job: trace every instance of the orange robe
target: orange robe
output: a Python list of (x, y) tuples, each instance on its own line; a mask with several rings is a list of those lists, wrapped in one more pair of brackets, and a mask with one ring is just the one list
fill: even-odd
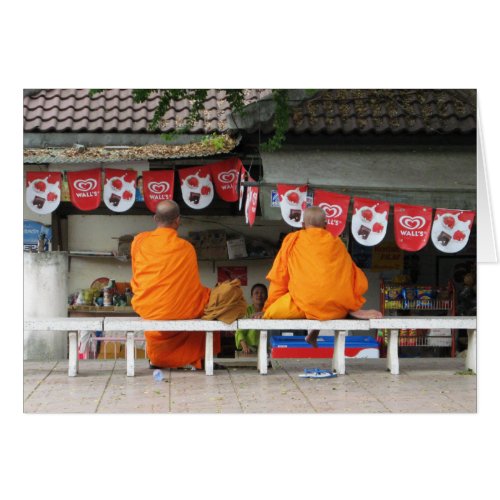
[(318, 228), (310, 228), (289, 234), (284, 240), (267, 278), (270, 282), (269, 293), (264, 309), (264, 319), (299, 319), (304, 318), (321, 320), (345, 318), (349, 312), (360, 309), (365, 302), (363, 295), (368, 290), (368, 283), (365, 274), (355, 265), (341, 240), (324, 229)]
[[(179, 237), (176, 230), (169, 228), (158, 228), (154, 231), (140, 233), (134, 238), (131, 249), (132, 263), (132, 277), (131, 284), (134, 295), (132, 301), (133, 308), (143, 319), (173, 320), (201, 318), (210, 294), (210, 289), (202, 285), (200, 281), (195, 250), (189, 242)], [(148, 357), (153, 365), (174, 368), (190, 364), (201, 369), (205, 351), (205, 332), (171, 332), (145, 331)], [(220, 352), (220, 335), (214, 335), (214, 353)]]

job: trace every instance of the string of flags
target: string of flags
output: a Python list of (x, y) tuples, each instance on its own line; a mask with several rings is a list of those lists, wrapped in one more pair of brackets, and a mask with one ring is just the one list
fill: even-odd
[[(209, 207), (215, 195), (227, 202), (239, 202), (240, 211), (245, 198), (244, 210), (246, 223), (252, 226), (255, 221), (260, 189), (239, 158), (231, 158), (204, 166), (184, 168), (177, 171), (183, 200), (191, 208), (199, 210)], [(413, 252), (420, 250), (431, 240), (436, 248), (445, 253), (457, 253), (467, 245), (475, 216), (475, 211), (437, 208), (434, 215), (431, 207), (395, 203), (394, 208), (394, 231), (396, 244), (403, 250)], [(84, 212), (98, 209), (102, 199), (111, 212), (124, 212), (130, 209), (136, 201), (138, 173), (134, 170), (104, 168), (104, 177), (100, 168), (66, 173), (70, 199), (73, 205)], [(315, 188), (310, 198), (308, 185), (276, 184), (282, 217), (286, 223), (295, 228), (302, 227), (304, 209), (312, 205), (319, 206), (326, 214), (327, 228), (334, 236), (338, 236), (345, 230), (351, 197)], [(389, 202), (358, 197), (354, 197), (350, 231), (358, 243), (365, 246), (376, 246), (386, 237), (390, 206)], [(48, 214), (56, 210), (61, 201), (62, 172), (27, 172), (26, 177), (26, 202), (30, 209), (39, 214)], [(175, 175), (173, 170), (142, 171), (144, 201), (148, 209), (154, 213), (159, 201), (173, 199)]]

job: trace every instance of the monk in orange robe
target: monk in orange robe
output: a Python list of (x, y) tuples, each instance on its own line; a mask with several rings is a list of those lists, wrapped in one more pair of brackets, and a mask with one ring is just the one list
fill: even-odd
[[(290, 234), (284, 239), (280, 250), (267, 277), (270, 282), (269, 295), (264, 308), (263, 319), (303, 319), (328, 320), (345, 318), (349, 315), (359, 319), (381, 318), (381, 311), (360, 309), (366, 300), (363, 295), (368, 289), (368, 282), (364, 273), (355, 265), (341, 240), (326, 230), (326, 215), (320, 207), (309, 207), (304, 212), (303, 229)], [(315, 346), (319, 331), (311, 330), (305, 340)]]
[[(153, 231), (140, 233), (134, 239), (131, 247), (132, 267), (132, 277), (131, 284), (134, 295), (132, 301), (133, 309), (144, 319), (175, 320), (200, 318), (209, 299), (210, 289), (201, 285), (195, 249), (189, 242), (179, 237), (177, 231), (180, 224), (180, 213), (178, 205), (173, 201), (167, 200), (158, 203), (154, 219), (158, 227)], [(158, 367), (176, 368), (191, 365), (198, 369), (202, 369), (202, 360), (205, 354), (205, 332), (173, 332), (145, 331), (147, 354), (151, 364)], [(220, 353), (220, 335), (214, 333), (214, 354)]]

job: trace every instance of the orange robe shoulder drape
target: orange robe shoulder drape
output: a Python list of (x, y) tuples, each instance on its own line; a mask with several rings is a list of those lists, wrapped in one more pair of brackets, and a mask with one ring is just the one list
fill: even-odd
[[(169, 228), (158, 228), (154, 231), (140, 233), (134, 238), (131, 249), (132, 263), (132, 278), (131, 283), (133, 294), (132, 305), (135, 311), (144, 319), (161, 319), (165, 320), (192, 319), (201, 317), (210, 295), (210, 289), (201, 285), (195, 250), (189, 242), (179, 237), (176, 230)], [(148, 357), (153, 365), (173, 368), (191, 364), (200, 369), (205, 350), (205, 332), (169, 332), (145, 331)], [(220, 352), (220, 335), (214, 335), (214, 353)]]
[(264, 318), (302, 318), (322, 320), (345, 318), (349, 312), (360, 309), (365, 302), (363, 295), (369, 289), (366, 275), (355, 265), (341, 240), (322, 228), (309, 228), (289, 234), (284, 240), (267, 278), (270, 282), (269, 295), (265, 307)]

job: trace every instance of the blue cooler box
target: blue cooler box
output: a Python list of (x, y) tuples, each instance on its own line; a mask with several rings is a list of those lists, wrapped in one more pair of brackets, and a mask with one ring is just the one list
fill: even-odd
[[(332, 358), (334, 351), (334, 336), (318, 336), (318, 347), (315, 348), (306, 342), (305, 337), (275, 336), (271, 338), (271, 358)], [(373, 337), (367, 336), (347, 336), (345, 340), (345, 357), (350, 358), (380, 358), (379, 345)]]

